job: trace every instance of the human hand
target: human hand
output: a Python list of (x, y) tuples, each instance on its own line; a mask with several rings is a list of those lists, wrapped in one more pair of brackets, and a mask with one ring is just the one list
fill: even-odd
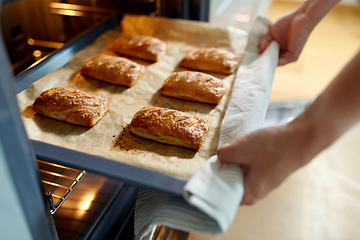
[(297, 143), (291, 132), (286, 125), (261, 129), (238, 139), (232, 143), (219, 148), (217, 153), (219, 161), (225, 164), (237, 164), (241, 165), (244, 172), (244, 194), (241, 205), (250, 205), (255, 203), (259, 200), (263, 198), (274, 189), (280, 185), (293, 171), (304, 165), (303, 155), (300, 147), (298, 148)]
[(290, 13), (286, 15), (280, 19), (273, 25), (269, 29), (266, 35), (261, 40), (259, 45), (259, 49), (260, 53), (264, 52), (268, 45), (274, 40), (278, 42), (280, 46), (280, 53), (278, 63), (278, 67), (297, 60), (314, 26), (309, 19), (306, 14), (298, 10)]
[(310, 34), (314, 28), (328, 12), (338, 4), (342, 0), (307, 0), (300, 7), (281, 18), (272, 26), (270, 28), (268, 32), (260, 42), (259, 48), (260, 54), (265, 50), (272, 40), (276, 40), (280, 46), (280, 54), (278, 64), (280, 66), (297, 60)]

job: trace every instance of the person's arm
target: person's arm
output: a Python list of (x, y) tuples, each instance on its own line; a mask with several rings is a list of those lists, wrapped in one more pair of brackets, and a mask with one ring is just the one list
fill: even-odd
[(297, 60), (310, 34), (314, 28), (328, 12), (338, 4), (342, 0), (308, 0), (297, 9), (280, 18), (274, 25), (270, 27), (267, 33), (260, 42), (259, 48), (260, 54), (265, 50), (272, 40), (276, 40), (280, 46), (280, 54), (278, 64), (280, 66)]
[(292, 121), (284, 125), (260, 129), (256, 131), (238, 139), (232, 143), (219, 148), (217, 154), (219, 159), (222, 163), (239, 164), (243, 167), (245, 178), (245, 191), (242, 204), (252, 204), (265, 196), (284, 181), (291, 173), (308, 163), (315, 156), (330, 145), (354, 124), (360, 120), (360, 50), (356, 56), (352, 59), (331, 83), (304, 111), (304, 112)]

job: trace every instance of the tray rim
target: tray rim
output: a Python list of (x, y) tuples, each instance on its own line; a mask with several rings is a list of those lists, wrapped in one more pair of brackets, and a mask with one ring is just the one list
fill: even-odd
[(187, 181), (187, 179), (180, 177), (159, 172), (141, 167), (120, 162), (95, 155), (93, 155), (78, 151), (43, 142), (35, 140), (30, 140), (34, 150), (36, 157), (42, 160), (64, 165), (77, 169), (83, 169), (89, 172), (120, 180), (136, 187), (140, 187), (162, 192), (169, 194), (183, 196), (183, 188)]

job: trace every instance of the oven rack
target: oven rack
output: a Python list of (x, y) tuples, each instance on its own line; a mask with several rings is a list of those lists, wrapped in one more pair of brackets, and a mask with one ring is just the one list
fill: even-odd
[(37, 159), (39, 170), (41, 177), (49, 202), (50, 208), (50, 212), (52, 215), (56, 212), (79, 183), (84, 177), (87, 172), (84, 169), (83, 171), (71, 168), (61, 165), (44, 161)]

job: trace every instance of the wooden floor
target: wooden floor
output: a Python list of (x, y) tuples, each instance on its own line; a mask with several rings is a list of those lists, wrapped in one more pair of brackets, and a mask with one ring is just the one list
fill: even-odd
[[(330, 82), (350, 59), (360, 48), (360, 6), (339, 5), (330, 12), (315, 28), (309, 38), (297, 62), (293, 63), (277, 68), (274, 80), (271, 97), (271, 101), (277, 101), (291, 99), (312, 97), (318, 95)], [(300, 2), (274, 0), (267, 13), (267, 16), (274, 21), (301, 4)]]

